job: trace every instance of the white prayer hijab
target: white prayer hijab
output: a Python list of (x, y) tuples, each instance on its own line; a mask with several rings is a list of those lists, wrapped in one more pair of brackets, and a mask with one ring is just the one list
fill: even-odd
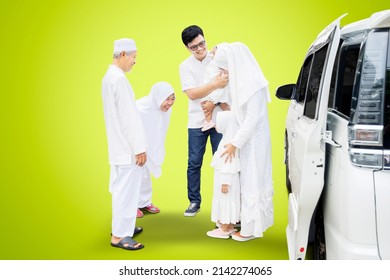
[(260, 91), (263, 93), (267, 94), (268, 101), (271, 101), (268, 85), (269, 84), (255, 58), (247, 46), (240, 42), (234, 42), (236, 43), (223, 44), (219, 44), (214, 58), (215, 64), (222, 69), (228, 70), (229, 74), (229, 86), (232, 104), (231, 109), (235, 112), (238, 122), (241, 124), (243, 120), (242, 106), (246, 104), (254, 94)]
[[(217, 66), (214, 61), (214, 59), (208, 64), (207, 70), (205, 74), (204, 81), (206, 83), (210, 82), (213, 79), (221, 72), (221, 67)], [(212, 54), (213, 58), (214, 58), (215, 54), (221, 46), (225, 46), (229, 44), (227, 43), (221, 43), (215, 46), (215, 48), (216, 50), (214, 54)]]
[(165, 151), (164, 144), (170, 120), (170, 116), (172, 111), (172, 107), (166, 112), (161, 111), (160, 106), (174, 91), (173, 87), (168, 82), (158, 82), (152, 86), (150, 93), (146, 96), (141, 98), (136, 101), (137, 107), (141, 117), (145, 132), (147, 141), (147, 158), (146, 165), (149, 170), (156, 178), (160, 177), (162, 172), (161, 168), (165, 155)]
[(217, 113), (216, 120), (216, 131), (222, 134), (222, 138), (219, 145), (217, 150), (214, 155), (211, 164), (211, 166), (223, 173), (236, 173), (240, 171), (240, 167), (239, 152), (237, 148), (236, 154), (232, 161), (225, 162), (225, 157), (221, 157), (222, 153), (226, 150), (225, 145), (231, 143), (231, 142), (237, 133), (239, 129), (237, 121), (234, 112), (230, 111), (222, 111)]

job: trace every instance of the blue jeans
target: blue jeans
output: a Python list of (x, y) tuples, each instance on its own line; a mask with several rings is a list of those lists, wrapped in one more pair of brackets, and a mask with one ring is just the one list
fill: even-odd
[(206, 147), (208, 137), (210, 137), (210, 141), (212, 146), (212, 153), (214, 154), (218, 147), (220, 141), (223, 135), (219, 133), (213, 128), (203, 132), (200, 127), (196, 129), (188, 129), (188, 157), (187, 178), (187, 182), (188, 198), (191, 203), (196, 203), (200, 206), (201, 202), (200, 185), (201, 172), (201, 168)]

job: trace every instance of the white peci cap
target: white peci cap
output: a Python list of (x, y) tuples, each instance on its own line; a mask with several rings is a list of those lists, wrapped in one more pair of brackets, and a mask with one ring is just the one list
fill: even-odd
[(137, 49), (135, 43), (136, 42), (132, 39), (127, 38), (123, 38), (114, 41), (114, 55), (117, 55), (124, 51), (125, 52), (129, 52), (138, 50)]

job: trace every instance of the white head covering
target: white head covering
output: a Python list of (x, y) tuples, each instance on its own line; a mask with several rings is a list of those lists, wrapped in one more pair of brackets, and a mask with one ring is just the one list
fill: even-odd
[(156, 178), (161, 176), (161, 166), (164, 160), (165, 154), (165, 150), (164, 145), (167, 131), (169, 124), (172, 107), (166, 112), (161, 111), (160, 106), (170, 95), (174, 93), (174, 90), (170, 84), (166, 82), (158, 82), (152, 86), (150, 93), (146, 96), (141, 98), (136, 101), (137, 107), (141, 117), (145, 132), (147, 141), (147, 155), (148, 159), (146, 165), (149, 170)]
[(216, 120), (216, 131), (222, 134), (222, 138), (219, 145), (217, 150), (214, 155), (211, 164), (211, 166), (223, 173), (236, 173), (240, 171), (240, 167), (239, 152), (237, 148), (236, 154), (232, 161), (225, 162), (225, 157), (221, 158), (222, 153), (225, 151), (225, 145), (231, 142), (237, 133), (239, 128), (235, 115), (233, 111), (222, 111), (217, 113)]
[(268, 101), (270, 101), (270, 96), (268, 86), (268, 82), (266, 79), (255, 58), (247, 46), (239, 42), (218, 45), (217, 51), (214, 57), (215, 64), (221, 68), (229, 71), (229, 86), (232, 105), (232, 109), (235, 113), (239, 123), (243, 122), (242, 110), (242, 106), (247, 103), (252, 96), (261, 90), (267, 94)]
[(135, 43), (136, 42), (132, 39), (127, 38), (123, 38), (114, 41), (114, 55), (117, 55), (124, 51), (125, 52), (129, 52), (138, 50), (137, 49)]
[[(214, 59), (208, 64), (207, 69), (204, 78), (204, 83), (207, 83), (214, 79), (216, 75), (218, 75), (221, 71), (221, 69), (222, 67), (217, 66), (214, 60)], [(217, 53), (218, 51), (218, 49), (222, 46), (226, 46), (229, 44), (227, 43), (221, 43), (215, 46), (216, 50)], [(213, 54), (213, 59), (215, 55), (216, 54)]]

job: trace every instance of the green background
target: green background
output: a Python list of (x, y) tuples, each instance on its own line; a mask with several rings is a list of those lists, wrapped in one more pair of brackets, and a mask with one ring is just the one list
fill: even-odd
[[(0, 168), (0, 259), (236, 259), (288, 259), (285, 231), (287, 223), (287, 197), (284, 182), (283, 147), (284, 124), (288, 103), (276, 99), (273, 94), (278, 86), (295, 81), (306, 51), (319, 32), (341, 14), (350, 13), (342, 21), (342, 25), (368, 17), (374, 12), (389, 8), (389, 0), (325, 0), (321, 1), (305, 0), (298, 1), (290, 0), (260, 1), (240, 0), (154, 1), (140, 0), (84, 1), (74, 0), (40, 1), (0, 0), (1, 57), (0, 138), (1, 155)], [(246, 243), (208, 238), (204, 233), (213, 228), (210, 218), (212, 187), (211, 151), (207, 149), (202, 176), (203, 210), (194, 218), (185, 218), (182, 213), (188, 205), (186, 189), (187, 133), (187, 97), (181, 92), (178, 70), (179, 63), (190, 55), (182, 44), (180, 35), (183, 28), (195, 23), (203, 28), (209, 48), (218, 43), (240, 41), (248, 45), (256, 57), (270, 83), (273, 102), (269, 104), (273, 160), (275, 223), (265, 234), (263, 238)], [(167, 138), (167, 154), (162, 177), (154, 181), (153, 202), (162, 209), (159, 215), (147, 215), (136, 223), (146, 230), (136, 238), (145, 244), (145, 249), (138, 252), (129, 252), (110, 247), (111, 198), (108, 188), (109, 167), (101, 98), (101, 80), (111, 60), (113, 41), (123, 37), (135, 38), (139, 50), (136, 65), (128, 76), (138, 98), (147, 94), (153, 83), (164, 80), (172, 84), (177, 94)]]

